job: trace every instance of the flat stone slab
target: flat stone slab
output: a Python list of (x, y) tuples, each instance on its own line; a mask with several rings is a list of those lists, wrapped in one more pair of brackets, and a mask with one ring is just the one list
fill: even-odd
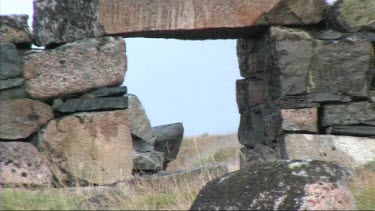
[(0, 142), (0, 186), (9, 187), (15, 187), (19, 186), (21, 187), (25, 185), (30, 187), (37, 186), (49, 186), (52, 181), (52, 175), (45, 159), (32, 144), (23, 142)]
[(120, 37), (103, 37), (101, 38), (80, 40), (76, 42), (66, 44), (52, 50), (46, 50), (39, 53), (30, 53), (25, 56), (25, 64), (24, 73), (26, 90), (33, 98), (40, 99), (49, 99), (73, 95), (82, 94), (86, 92), (100, 88), (111, 86), (118, 86), (123, 83), (127, 66), (125, 50), (126, 49), (124, 40)]
[(10, 43), (8, 42), (14, 43), (21, 47), (27, 46), (27, 47), (31, 46), (32, 40), (31, 35), (27, 21), (28, 21), (28, 15), (0, 15), (0, 43)]
[(227, 38), (245, 37), (258, 31), (258, 25), (304, 25), (318, 23), (324, 19), (324, 12), (327, 6), (324, 0), (304, 1), (303, 3), (298, 1), (270, 0), (163, 0), (156, 1), (152, 0), (97, 0), (84, 2), (80, 1), (54, 1), (54, 4), (49, 4), (42, 0), (36, 0), (34, 4), (33, 28), (37, 45), (46, 45), (56, 43), (64, 43), (88, 37), (96, 37), (106, 35), (121, 35), (127, 37), (133, 36), (190, 39)]
[(12, 88), (20, 86), (23, 84), (24, 80), (23, 78), (12, 78), (14, 79), (0, 80), (0, 90)]
[(126, 97), (108, 97), (104, 98), (93, 98), (73, 99), (69, 99), (61, 105), (57, 107), (57, 110), (62, 113), (70, 113), (88, 111), (106, 111), (110, 110), (127, 109), (128, 107), (128, 98)]
[(288, 134), (285, 138), (286, 149), (289, 159), (301, 159), (305, 160), (307, 159), (320, 160), (338, 163), (349, 168), (354, 168), (363, 166), (375, 159), (375, 138), (371, 138), (347, 136), (321, 135), (297, 134)]
[(80, 97), (81, 98), (86, 98), (84, 99), (93, 98), (112, 97), (118, 97), (122, 96), (127, 93), (127, 88), (126, 86), (122, 86), (120, 87), (106, 87), (95, 90), (85, 94)]
[(366, 136), (375, 137), (375, 125), (373, 126), (365, 126), (361, 125), (363, 126), (337, 126), (329, 127), (327, 131), (328, 131), (329, 134), (346, 135), (362, 136)]

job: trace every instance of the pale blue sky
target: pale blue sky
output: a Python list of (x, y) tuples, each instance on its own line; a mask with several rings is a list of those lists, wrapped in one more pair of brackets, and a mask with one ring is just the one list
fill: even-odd
[[(144, 106), (153, 126), (177, 122), (183, 122), (185, 129), (185, 135), (200, 135), (206, 132), (210, 134), (229, 133), (237, 131), (239, 120), (235, 96), (235, 81), (240, 78), (235, 48), (236, 40), (183, 41), (172, 39), (156, 39), (130, 38), (125, 40), (127, 44), (128, 68), (124, 84), (128, 86), (129, 93), (137, 95), (141, 100)], [(29, 14), (30, 18), (29, 22), (31, 25), (32, 5), (32, 0), (0, 0), (0, 14)]]

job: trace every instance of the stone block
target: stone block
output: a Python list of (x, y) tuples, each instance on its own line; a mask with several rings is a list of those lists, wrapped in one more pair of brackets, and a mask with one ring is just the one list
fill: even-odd
[(162, 170), (163, 170), (163, 163), (164, 159), (163, 152), (159, 152), (155, 151), (151, 152), (138, 152), (133, 150), (133, 165), (134, 163), (133, 169), (137, 172), (156, 172)]
[(373, 73), (374, 50), (371, 42), (360, 40), (349, 41), (343, 40), (322, 40), (314, 39), (311, 32), (302, 30), (283, 27), (271, 27), (262, 37), (238, 40), (238, 51), (241, 75), (246, 78), (261, 76), (268, 81), (270, 91), (269, 95), (272, 99), (285, 100), (292, 97), (298, 96), (307, 95), (306, 100), (319, 102), (346, 101), (351, 100), (350, 96), (357, 97), (368, 97), (368, 92), (371, 86), (371, 80)]
[(337, 28), (342, 31), (346, 32), (371, 31), (375, 32), (375, 16), (374, 12), (375, 8), (375, 2), (371, 0), (364, 0), (360, 1), (354, 0), (340, 0), (335, 3), (330, 9), (328, 13), (329, 21), (331, 26)]
[(316, 108), (304, 108), (302, 109), (283, 109), (281, 110), (282, 122), (282, 128), (284, 131), (295, 132), (305, 132), (318, 133), (318, 109)]
[(48, 105), (44, 103), (38, 101), (27, 99), (10, 99), (6, 100), (0, 100), (0, 139), (15, 140), (20, 139), (24, 139), (28, 137), (33, 133), (38, 131), (38, 129), (44, 125), (53, 118), (53, 113), (52, 108)]
[(129, 124), (131, 132), (131, 134), (136, 137), (134, 138), (140, 139), (149, 143), (151, 143), (153, 139), (152, 129), (150, 121), (148, 118), (144, 108), (143, 107), (141, 102), (137, 96), (129, 94), (125, 95), (128, 99), (129, 109), (128, 108), (129, 114)]
[(33, 98), (42, 99), (49, 99), (59, 97), (63, 97), (80, 94), (96, 89), (109, 86), (119, 86), (123, 82), (127, 66), (125, 51), (125, 41), (120, 37), (104, 37), (102, 38), (81, 40), (73, 43), (69, 43), (52, 50), (47, 50), (41, 53), (33, 53), (25, 56), (25, 63), (24, 76), (26, 80), (26, 90)]
[(131, 177), (133, 165), (132, 160), (132, 141), (129, 127), (127, 110), (118, 110), (118, 111), (78, 113), (50, 121), (39, 133), (39, 147), (53, 165), (50, 166), (59, 182), (69, 186), (79, 183), (105, 185), (115, 183)]
[(324, 14), (328, 4), (323, 0), (307, 0), (302, 3), (297, 1), (289, 0), (187, 0), (97, 0), (90, 1), (58, 0), (49, 1), (45, 0), (36, 0), (34, 4), (33, 28), (37, 45), (46, 45), (56, 43), (64, 43), (86, 38), (107, 35), (121, 35), (127, 37), (133, 36), (188, 39), (229, 38), (246, 37), (259, 31), (259, 28), (268, 25), (306, 25), (320, 23), (324, 18)]
[(153, 134), (156, 138), (154, 145), (154, 149), (157, 151), (163, 152), (164, 154), (164, 164), (166, 164), (173, 160), (177, 157), (183, 138), (184, 128), (182, 123), (175, 123), (173, 124), (157, 126), (152, 128), (152, 132)]
[(90, 99), (94, 98), (113, 97), (120, 97), (126, 94), (127, 92), (127, 88), (126, 86), (123, 86), (119, 87), (106, 87), (95, 90), (85, 94), (80, 97), (81, 98)]
[(320, 160), (337, 163), (351, 169), (363, 166), (375, 159), (375, 139), (371, 138), (346, 136), (320, 135), (296, 134), (288, 134), (285, 138), (285, 146), (289, 159), (300, 159), (304, 160), (309, 159), (316, 160)]
[(259, 144), (262, 144), (273, 148), (279, 135), (281, 135), (281, 125), (282, 121), (281, 117), (280, 108), (272, 104), (265, 104), (252, 109), (252, 111), (246, 114), (242, 114), (240, 118), (240, 123), (238, 133), (238, 138), (240, 143), (248, 147), (253, 147)]
[(128, 107), (128, 98), (126, 97), (107, 97), (103, 98), (85, 98), (73, 99), (69, 99), (59, 106), (57, 106), (57, 110), (62, 113), (71, 113), (87, 111), (105, 111), (112, 110), (127, 109)]
[(251, 110), (252, 107), (259, 105), (266, 102), (267, 98), (267, 86), (265, 81), (261, 79), (253, 78), (249, 78), (251, 79), (247, 79), (237, 80), (236, 85), (236, 97), (239, 110), (239, 113), (243, 114), (250, 110)]
[(13, 43), (20, 47), (30, 47), (32, 42), (33, 42), (32, 38), (27, 21), (28, 21), (28, 15), (0, 15), (0, 43)]
[(23, 142), (0, 142), (0, 185), (4, 187), (21, 187), (25, 186), (34, 187), (47, 186), (51, 185), (52, 179), (52, 174), (48, 167), (47, 162), (44, 158), (32, 144)]
[(327, 128), (327, 132), (329, 134), (346, 135), (361, 136), (368, 136), (375, 137), (375, 126), (335, 126)]
[(369, 122), (375, 121), (375, 103), (365, 102), (355, 102), (353, 103), (337, 105), (327, 105), (323, 107), (323, 113), (322, 126), (346, 125), (366, 124)]
[(23, 70), (23, 62), (21, 56), (20, 56), (16, 46), (12, 43), (0, 43), (0, 80), (8, 79), (22, 76)]

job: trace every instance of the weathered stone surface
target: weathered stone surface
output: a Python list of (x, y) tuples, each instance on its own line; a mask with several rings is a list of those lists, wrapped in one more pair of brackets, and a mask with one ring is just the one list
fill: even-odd
[(374, 56), (373, 46), (370, 42), (359, 40), (349, 42), (345, 40), (333, 41), (316, 40), (309, 32), (302, 30), (283, 27), (271, 27), (261, 38), (241, 39), (238, 42), (238, 51), (241, 74), (245, 78), (254, 77), (262, 77), (268, 81), (270, 91), (269, 95), (274, 99), (286, 99), (290, 97), (311, 94), (316, 94), (311, 96), (314, 100), (322, 101), (324, 96), (329, 101), (338, 100), (337, 95), (361, 97), (367, 97), (370, 86), (373, 73), (372, 69)]
[(283, 109), (281, 110), (282, 122), (282, 129), (285, 131), (295, 131), (306, 132), (317, 133), (318, 131), (318, 112), (317, 108), (305, 108), (301, 109)]
[(108, 112), (101, 112), (79, 113), (50, 121), (39, 133), (39, 146), (53, 164), (51, 168), (56, 176), (63, 183), (67, 183), (67, 185), (72, 185), (78, 181), (82, 181), (92, 184), (98, 184), (102, 185), (115, 183), (131, 176), (132, 168), (132, 142), (129, 129), (127, 111), (112, 111)]
[(129, 94), (126, 95), (127, 99), (128, 97), (129, 124), (132, 135), (139, 139), (143, 140), (150, 143), (153, 138), (151, 124), (143, 107), (140, 100), (139, 100), (137, 96)]
[(251, 79), (247, 79), (237, 80), (236, 85), (236, 97), (239, 110), (239, 113), (243, 114), (250, 110), (253, 107), (266, 102), (267, 96), (267, 86), (265, 81), (261, 79), (253, 78), (249, 78)]
[(128, 98), (126, 97), (108, 97), (104, 98), (85, 98), (73, 99), (69, 99), (61, 105), (57, 107), (57, 110), (62, 113), (70, 113), (86, 111), (104, 111), (108, 110), (127, 109), (128, 107)]
[(82, 93), (92, 90), (108, 86), (118, 86), (123, 82), (126, 69), (125, 41), (119, 37), (104, 37), (102, 38), (81, 40), (76, 42), (63, 45), (55, 49), (46, 51), (42, 53), (36, 53), (25, 56), (25, 65), (24, 76), (26, 80), (26, 90), (33, 98), (44, 99), (65, 96)]
[(52, 109), (49, 105), (41, 102), (28, 99), (11, 99), (7, 100), (0, 100), (0, 139), (6, 139), (10, 140), (23, 139), (29, 137), (33, 133), (37, 131), (40, 127), (46, 124), (49, 120), (53, 118), (53, 114)]
[(322, 125), (324, 126), (343, 125), (364, 124), (368, 121), (375, 121), (375, 103), (365, 102), (357, 102), (353, 103), (340, 105), (327, 105), (323, 107), (323, 114)]
[(182, 123), (175, 123), (173, 124), (165, 125), (154, 127), (152, 128), (152, 132), (155, 137), (156, 135), (156, 139), (154, 145), (154, 149), (157, 151), (163, 152), (164, 154), (164, 163), (168, 163), (176, 158), (180, 148), (183, 138), (184, 128)]
[(0, 90), (7, 89), (20, 86), (23, 84), (24, 80), (23, 78), (14, 78), (12, 79), (0, 80)]
[[(121, 35), (126, 37), (133, 36), (190, 39), (229, 38), (246, 37), (259, 31), (259, 26), (270, 25), (305, 25), (318, 23), (324, 19), (324, 15), (327, 5), (324, 0), (308, 0), (303, 3), (291, 0), (203, 0), (162, 0), (158, 1), (148, 0), (96, 0), (88, 2), (54, 0), (50, 2), (43, 0), (36, 0), (34, 4), (34, 15), (33, 28), (37, 45), (46, 45), (54, 43), (64, 43), (90, 37), (94, 37), (106, 35)], [(85, 15), (81, 14), (84, 9)]]
[(145, 171), (149, 172), (150, 171), (155, 172), (159, 171), (163, 169), (163, 161), (164, 159), (163, 152), (159, 152), (155, 151), (151, 152), (138, 152), (134, 150), (133, 151), (133, 165), (134, 163), (133, 169), (136, 171)]
[(202, 189), (193, 203), (191, 210), (306, 210), (341, 210), (348, 209), (357, 209), (354, 198), (347, 188), (344, 180), (346, 176), (345, 170), (336, 165), (319, 161), (280, 161), (268, 162), (256, 165), (233, 172), (211, 181)]
[(153, 137), (150, 142), (150, 140), (147, 141), (136, 137), (134, 136), (132, 136), (133, 144), (133, 150), (137, 151), (138, 152), (150, 152), (154, 151), (154, 143), (156, 139), (156, 137)]
[(249, 147), (253, 147), (259, 144), (268, 145), (266, 146), (274, 147), (274, 144), (277, 138), (281, 133), (281, 124), (282, 120), (281, 117), (280, 108), (272, 104), (264, 104), (252, 109), (252, 111), (246, 114), (242, 114), (240, 118), (240, 123), (238, 133), (239, 142), (244, 145)]
[(307, 159), (320, 160), (338, 163), (338, 164), (343, 165), (349, 168), (354, 168), (362, 166), (369, 162), (373, 161), (375, 158), (375, 139), (373, 138), (356, 137), (346, 136), (320, 135), (296, 134), (290, 134), (285, 136), (285, 146), (289, 159), (301, 159), (305, 160)]
[(28, 98), (28, 96), (24, 88), (22, 87), (17, 87), (19, 88), (14, 88), (3, 90), (0, 91), (0, 99), (11, 99), (24, 98)]
[(24, 186), (22, 185), (33, 186), (47, 186), (51, 184), (52, 180), (52, 175), (47, 165), (47, 163), (37, 150), (32, 144), (23, 142), (0, 142), (0, 183), (3, 187)]
[(0, 80), (2, 80), (17, 77), (22, 75), (23, 69), (23, 63), (22, 59), (19, 54), (16, 46), (12, 43), (3, 43), (5, 44), (0, 43)]
[(112, 97), (118, 97), (122, 96), (127, 93), (127, 88), (126, 86), (122, 86), (120, 87), (107, 87), (101, 88), (85, 94), (80, 97), (81, 98), (89, 99), (91, 98), (95, 98)]
[(354, 0), (340, 0), (335, 3), (333, 7), (330, 8), (329, 15), (329, 19), (332, 23), (332, 26), (336, 27), (342, 31), (353, 32), (368, 30), (371, 31), (375, 31), (375, 16), (374, 12), (375, 8), (375, 2), (371, 0), (364, 0), (360, 1)]
[(330, 134), (345, 135), (364, 136), (374, 136), (375, 138), (375, 126), (332, 126), (334, 127), (329, 127), (327, 131)]
[(351, 102), (352, 100), (353, 99), (349, 96), (342, 95), (338, 94), (326, 93), (315, 93), (308, 95), (307, 99), (314, 102), (322, 103), (326, 103), (343, 102)]
[(259, 144), (252, 148), (249, 148), (245, 147), (241, 148), (240, 161), (240, 168), (242, 169), (246, 167), (264, 162), (274, 161), (280, 159), (280, 157), (276, 150), (270, 147), (263, 145)]
[(28, 15), (0, 15), (0, 43), (6, 43), (11, 42), (16, 44), (21, 47), (27, 46), (31, 46), (32, 40), (29, 28), (27, 21), (28, 19)]

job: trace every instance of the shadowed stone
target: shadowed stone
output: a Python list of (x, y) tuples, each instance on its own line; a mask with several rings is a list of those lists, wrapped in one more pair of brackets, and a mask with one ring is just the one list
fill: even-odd
[(371, 136), (375, 137), (375, 126), (332, 126), (334, 127), (329, 127), (327, 131), (330, 134), (345, 135), (364, 136)]
[(302, 3), (298, 1), (290, 0), (188, 0), (98, 0), (87, 1), (59, 0), (47, 1), (43, 0), (36, 0), (34, 4), (33, 28), (37, 45), (46, 45), (56, 43), (65, 43), (85, 38), (109, 35), (121, 35), (125, 37), (137, 36), (144, 37), (155, 37), (189, 39), (228, 38), (246, 37), (259, 31), (260, 27), (268, 25), (302, 25), (315, 24), (323, 20), (327, 5), (324, 0), (307, 0)]
[(38, 101), (27, 99), (9, 99), (7, 100), (0, 100), (0, 139), (7, 139), (12, 140), (23, 139), (29, 137), (32, 133), (37, 132), (40, 127), (44, 125), (53, 118), (53, 114), (52, 109), (49, 105)]
[(24, 88), (22, 87), (18, 87), (20, 88), (14, 88), (3, 90), (0, 91), (0, 99), (11, 99), (24, 98), (28, 98), (28, 96)]
[(119, 87), (106, 87), (90, 92), (83, 95), (79, 98), (94, 98), (111, 97), (118, 97), (122, 96), (127, 93), (127, 88), (126, 86), (123, 86)]
[(52, 181), (52, 175), (47, 165), (47, 163), (38, 151), (32, 144), (23, 142), (0, 142), (0, 184), (5, 187), (20, 186), (24, 185), (33, 187), (38, 186), (49, 186)]
[(20, 86), (23, 84), (24, 80), (23, 78), (12, 78), (14, 79), (0, 80), (0, 90), (12, 88)]
[(241, 148), (240, 161), (240, 168), (242, 169), (246, 167), (264, 162), (274, 161), (279, 159), (280, 157), (276, 150), (270, 147), (263, 145), (259, 144), (252, 148), (249, 148), (245, 147)]
[(81, 40), (73, 43), (69, 43), (52, 50), (47, 50), (40, 53), (34, 53), (25, 56), (25, 65), (24, 76), (26, 80), (26, 90), (33, 98), (42, 99), (49, 99), (59, 97), (64, 97), (77, 94), (84, 93), (91, 90), (109, 86), (118, 86), (123, 82), (127, 66), (125, 51), (125, 41), (120, 37), (101, 37), (103, 38)]
[(54, 165), (50, 167), (60, 182), (66, 185), (73, 185), (82, 181), (91, 184), (97, 184), (102, 185), (111, 184), (131, 177), (132, 167), (132, 142), (128, 122), (127, 110), (119, 111), (79, 113), (53, 120), (48, 123), (39, 133), (39, 147)]
[(266, 102), (267, 96), (267, 86), (265, 81), (261, 79), (253, 78), (249, 78), (251, 79), (247, 79), (237, 80), (236, 85), (236, 97), (239, 110), (239, 113), (243, 114), (250, 110), (253, 107), (261, 104)]
[(10, 43), (8, 42), (14, 43), (20, 47), (30, 47), (32, 42), (32, 40), (29, 28), (27, 21), (28, 21), (28, 15), (0, 15), (0, 43)]
[(97, 98), (69, 99), (65, 102), (59, 106), (57, 106), (57, 110), (62, 113), (70, 113), (86, 111), (103, 111), (110, 110), (127, 109), (128, 107), (128, 98), (126, 97), (108, 97), (104, 98)]
[(19, 54), (16, 46), (12, 43), (6, 43), (4, 44), (0, 43), (0, 80), (8, 79), (17, 77), (22, 76), (23, 68), (23, 63), (22, 59)]
[(156, 135), (156, 140), (154, 144), (154, 149), (157, 151), (163, 152), (164, 154), (164, 164), (166, 164), (175, 159), (176, 159), (178, 153), (183, 139), (184, 128), (182, 124), (183, 123), (177, 123), (173, 124), (165, 125), (154, 127), (152, 128), (152, 132), (155, 137)]
[(332, 210), (336, 209), (341, 210), (353, 210), (357, 209), (354, 197), (347, 188), (345, 180), (347, 176), (346, 171), (342, 168), (336, 165), (319, 161), (305, 161), (299, 160), (287, 161), (276, 161), (257, 164), (223, 176), (208, 182), (204, 188), (200, 191), (192, 205), (190, 210)]
[(321, 160), (336, 163), (352, 169), (363, 166), (375, 159), (375, 138), (370, 138), (346, 136), (320, 135), (296, 134), (288, 134), (285, 138), (285, 146), (289, 159), (300, 159), (307, 160), (305, 159)]

